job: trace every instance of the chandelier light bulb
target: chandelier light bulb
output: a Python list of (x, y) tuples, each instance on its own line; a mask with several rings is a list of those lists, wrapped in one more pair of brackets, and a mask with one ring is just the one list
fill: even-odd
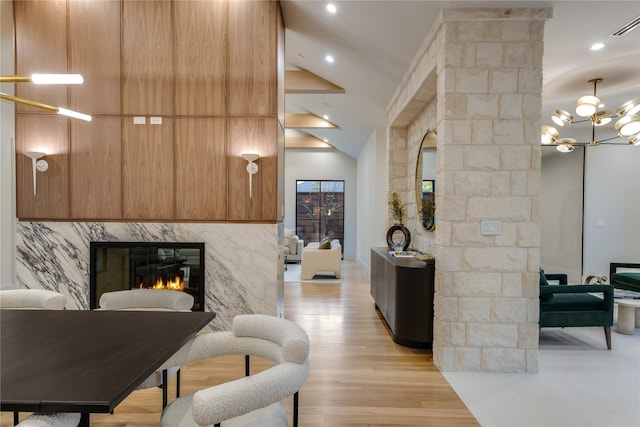
[(597, 97), (589, 95), (590, 96), (584, 96), (578, 99), (576, 109), (576, 114), (582, 117), (590, 117), (596, 113), (600, 101)]
[(573, 118), (571, 114), (565, 110), (561, 109), (556, 109), (556, 115), (552, 116), (551, 117), (552, 121), (559, 126), (564, 126), (565, 122), (568, 123), (573, 123)]
[(616, 111), (617, 116), (631, 115), (635, 115), (640, 113), (640, 98), (636, 98), (623, 103)]
[(640, 133), (640, 115), (626, 115), (616, 122), (615, 128), (621, 136), (632, 136)]

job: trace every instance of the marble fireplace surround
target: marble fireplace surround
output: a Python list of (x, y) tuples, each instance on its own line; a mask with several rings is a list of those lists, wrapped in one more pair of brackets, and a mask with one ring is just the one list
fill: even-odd
[(279, 256), (278, 229), (282, 224), (248, 224), (158, 223), (66, 222), (26, 222), (18, 221), (16, 227), (16, 282), (19, 287), (48, 289), (62, 293), (68, 297), (66, 309), (89, 309), (89, 245), (91, 241), (205, 242), (205, 311), (217, 312), (217, 316), (210, 328), (216, 330), (228, 330), (235, 315), (245, 313), (256, 313), (276, 315), (281, 304), (283, 280)]

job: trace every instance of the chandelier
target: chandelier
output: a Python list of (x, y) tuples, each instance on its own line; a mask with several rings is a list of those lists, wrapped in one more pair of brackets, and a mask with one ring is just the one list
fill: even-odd
[[(0, 76), (0, 83), (26, 83), (30, 82), (36, 84), (82, 84), (83, 80), (82, 76), (77, 74), (34, 74), (30, 76)], [(14, 96), (6, 93), (0, 92), (0, 99), (22, 104), (41, 109), (54, 112), (58, 114), (87, 121), (91, 121), (91, 116), (86, 114), (51, 105)]]
[[(556, 125), (561, 126), (589, 122), (591, 126), (591, 139), (586, 142), (579, 142), (575, 139), (566, 137), (561, 138), (558, 130), (554, 127), (546, 125), (542, 126), (541, 141), (542, 145), (555, 145), (558, 151), (567, 153), (574, 150), (576, 146), (595, 146), (605, 142), (612, 144), (640, 146), (640, 98), (636, 98), (626, 102), (617, 109), (614, 116), (610, 110), (599, 110), (601, 103), (597, 95), (597, 85), (603, 81), (600, 77), (587, 81), (594, 86), (593, 95), (582, 96), (578, 99), (576, 105), (576, 114), (584, 119), (574, 120), (573, 116), (567, 111), (562, 109), (556, 109), (555, 114), (551, 118)], [(617, 135), (596, 140), (596, 128), (608, 125), (614, 118), (618, 118), (614, 126)], [(627, 142), (609, 142), (620, 138), (627, 138)]]

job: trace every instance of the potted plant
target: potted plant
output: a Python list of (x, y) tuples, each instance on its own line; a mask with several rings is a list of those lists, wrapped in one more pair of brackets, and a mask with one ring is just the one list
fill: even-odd
[(388, 203), (390, 207), (393, 218), (398, 222), (390, 227), (387, 233), (386, 238), (389, 249), (396, 251), (405, 251), (409, 246), (411, 240), (410, 231), (402, 224), (406, 213), (405, 207), (402, 203), (399, 195), (397, 192), (393, 192), (390, 200)]

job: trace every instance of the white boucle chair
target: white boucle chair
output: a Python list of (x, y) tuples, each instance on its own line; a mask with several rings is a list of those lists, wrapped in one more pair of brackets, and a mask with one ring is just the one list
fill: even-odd
[(342, 250), (340, 242), (337, 238), (331, 241), (331, 247), (328, 249), (319, 249), (319, 243), (310, 243), (303, 249), (301, 261), (301, 280), (311, 280), (318, 272), (329, 272), (334, 274), (337, 280), (341, 277), (341, 270)]
[(257, 356), (273, 361), (275, 365), (259, 373), (207, 388), (174, 401), (162, 412), (161, 427), (191, 427), (217, 425), (224, 427), (251, 426), (271, 427), (288, 425), (287, 415), (280, 401), (289, 396), (294, 396), (293, 425), (297, 426), (297, 394), (309, 375), (309, 341), (306, 332), (293, 322), (277, 317), (257, 314), (237, 315), (233, 321), (232, 331), (206, 333), (195, 337), (165, 363), (166, 367), (224, 355), (242, 355)]
[[(194, 304), (194, 297), (184, 292), (171, 290), (151, 289), (133, 289), (131, 290), (113, 291), (102, 294), (99, 301), (99, 310), (132, 311), (167, 311), (190, 312)], [(167, 392), (167, 384), (169, 377), (176, 375), (176, 397), (180, 397), (180, 366), (154, 373), (150, 377), (137, 387), (137, 389), (144, 389), (156, 387), (161, 387), (162, 391), (162, 404), (163, 408), (167, 406), (168, 399)]]
[(81, 417), (80, 413), (34, 413), (16, 426), (19, 427), (76, 427), (80, 423)]
[(60, 310), (64, 309), (66, 302), (66, 296), (54, 291), (43, 289), (10, 289), (0, 291), (0, 308), (5, 309), (30, 309), (53, 310)]

